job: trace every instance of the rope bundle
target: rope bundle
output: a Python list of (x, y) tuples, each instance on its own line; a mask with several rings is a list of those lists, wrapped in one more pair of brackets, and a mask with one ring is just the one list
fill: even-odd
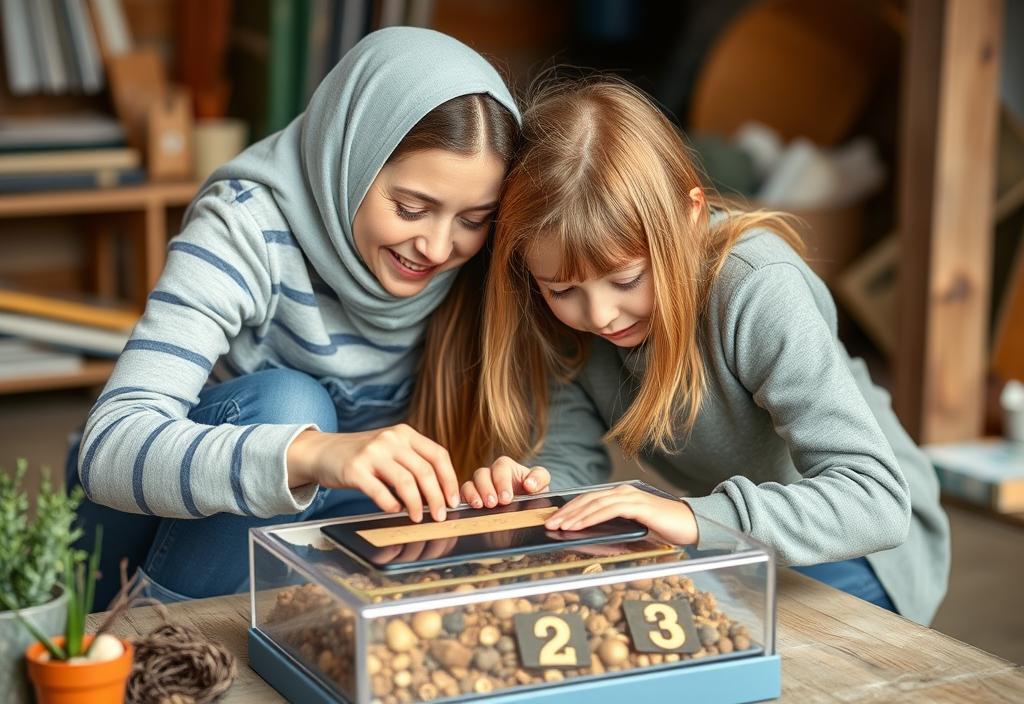
[(221, 646), (210, 642), (195, 628), (165, 622), (148, 634), (134, 639), (135, 658), (127, 691), (127, 701), (133, 704), (206, 704), (213, 701), (229, 688), (237, 675), (237, 664), (233, 655)]
[(228, 690), (237, 675), (237, 663), (235, 658), (225, 647), (211, 642), (196, 628), (170, 622), (168, 609), (159, 601), (141, 596), (147, 584), (136, 574), (130, 581), (127, 576), (127, 560), (122, 560), (120, 566), (122, 588), (112, 602), (107, 617), (96, 632), (96, 636), (107, 631), (128, 608), (145, 605), (154, 606), (164, 622), (145, 635), (132, 639), (132, 644), (135, 650), (132, 670), (126, 692), (126, 701), (130, 704), (208, 704)]

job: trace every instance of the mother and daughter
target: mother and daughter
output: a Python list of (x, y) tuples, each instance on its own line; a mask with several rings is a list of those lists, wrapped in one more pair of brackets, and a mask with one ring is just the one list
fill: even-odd
[[(425, 29), (391, 28), (368, 35), (326, 77), (302, 116), (213, 173), (192, 204), (183, 231), (170, 244), (167, 265), (69, 460), (69, 473), (86, 489), (83, 522), (106, 525), (106, 575), (123, 555), (149, 579), (155, 597), (172, 600), (240, 591), (247, 581), (247, 530), (253, 526), (384, 510), (441, 520), (460, 502), (492, 508), (519, 494), (603, 482), (611, 471), (604, 438), (647, 460), (689, 496), (675, 502), (629, 488), (589, 493), (570, 502), (548, 520), (549, 529), (577, 529), (623, 515), (679, 543), (697, 543), (705, 520), (723, 523), (774, 547), (781, 562), (917, 621), (928, 623), (944, 594), (949, 561), (948, 530), (931, 466), (899, 425), (886, 396), (838, 341), (832, 297), (801, 257), (801, 241), (783, 214), (733, 210), (713, 200), (678, 132), (646, 96), (619, 80), (601, 79), (555, 84), (532, 97), (522, 115), (500, 77), (480, 55), (450, 37)], [(101, 600), (117, 587), (107, 578)]]

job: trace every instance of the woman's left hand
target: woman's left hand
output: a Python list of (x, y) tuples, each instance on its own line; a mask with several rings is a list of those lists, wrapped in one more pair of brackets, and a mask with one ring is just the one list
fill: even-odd
[(544, 526), (549, 530), (576, 531), (616, 518), (624, 518), (637, 521), (671, 542), (683, 545), (697, 543), (699, 535), (693, 510), (684, 502), (658, 496), (629, 485), (621, 485), (614, 488), (582, 494), (574, 498), (549, 517)]

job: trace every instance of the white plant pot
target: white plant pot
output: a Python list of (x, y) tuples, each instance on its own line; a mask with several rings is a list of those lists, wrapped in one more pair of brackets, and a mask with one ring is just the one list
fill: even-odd
[[(12, 611), (0, 610), (0, 704), (30, 704), (34, 701), (28, 681), (24, 659), (25, 649), (36, 640), (15, 615)], [(18, 610), (22, 616), (33, 624), (39, 631), (48, 636), (63, 633), (66, 621), (67, 609), (67, 593), (58, 587), (59, 595), (50, 601), (38, 606)]]

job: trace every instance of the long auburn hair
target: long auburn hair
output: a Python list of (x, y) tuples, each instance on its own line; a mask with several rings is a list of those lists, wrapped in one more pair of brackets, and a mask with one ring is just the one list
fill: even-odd
[[(479, 335), (484, 282), (487, 270), (488, 248), (486, 244), (483, 250), (461, 267), (451, 290), (432, 315), (427, 326), (409, 413), (409, 424), (447, 449), (462, 480), (484, 462), (485, 448), (476, 411), (478, 404), (478, 367), (481, 351)], [(428, 113), (407, 134), (388, 159), (390, 163), (417, 151), (440, 149), (471, 156), (487, 148), (509, 165), (514, 157), (520, 133), (515, 116), (495, 99), (485, 94), (471, 94), (449, 100)]]
[[(505, 184), (496, 226), (483, 315), (483, 357), (478, 410), (481, 424), (489, 430), (491, 450), (520, 458), (538, 451), (547, 428), (549, 384), (573, 379), (585, 362), (589, 335), (570, 329), (553, 316), (526, 265), (525, 256), (540, 240), (560, 254), (559, 280), (576, 281), (603, 275), (639, 258), (649, 257), (655, 301), (646, 340), (647, 368), (634, 401), (608, 433), (630, 457), (643, 450), (672, 451), (672, 440), (681, 425), (688, 432), (696, 421), (704, 394), (705, 368), (699, 345), (699, 326), (710, 288), (737, 239), (750, 228), (770, 228), (802, 254), (803, 244), (785, 214), (765, 211), (742, 211), (710, 193), (678, 129), (643, 92), (620, 79), (607, 76), (549, 83), (527, 101), (520, 151)], [(703, 187), (708, 203), (726, 211), (727, 216), (711, 222), (709, 207), (702, 207), (695, 222), (691, 220), (691, 188)]]

